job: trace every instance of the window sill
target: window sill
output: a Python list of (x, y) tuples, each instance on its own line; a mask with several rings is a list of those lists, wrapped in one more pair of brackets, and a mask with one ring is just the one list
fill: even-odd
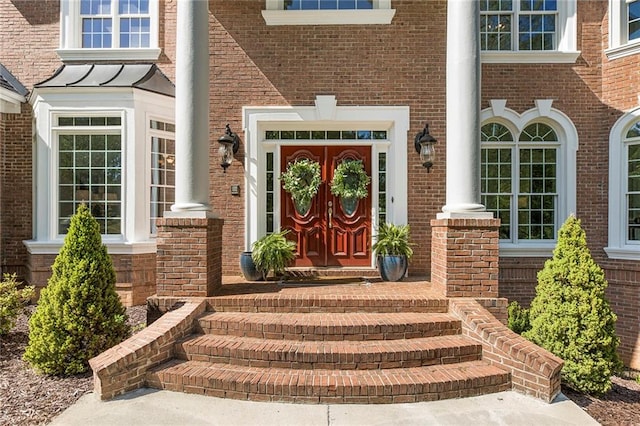
[(524, 244), (502, 243), (501, 241), (499, 248), (499, 257), (543, 257), (547, 258), (552, 256), (556, 243), (557, 242), (530, 244), (532, 245)]
[(89, 61), (112, 60), (127, 60), (156, 61), (159, 57), (162, 50), (158, 48), (146, 48), (124, 49), (85, 49), (79, 48), (77, 49), (57, 49), (56, 52), (63, 62), (72, 61)]
[[(122, 241), (108, 241), (103, 235), (103, 242), (107, 247), (109, 255), (131, 255), (152, 253), (156, 253), (157, 249), (156, 241), (147, 241), (132, 243), (126, 243)], [(63, 244), (63, 239), (58, 240), (43, 241), (29, 240), (23, 241), (29, 253), (33, 255), (41, 255), (58, 254)]]
[(605, 247), (604, 249), (610, 259), (630, 260), (634, 260), (636, 261), (640, 259), (640, 246), (625, 246), (623, 247)]
[(604, 52), (608, 59), (609, 60), (613, 60), (624, 57), (640, 53), (640, 41), (637, 41), (620, 46), (608, 49)]
[(390, 24), (395, 14), (395, 9), (374, 9), (372, 10), (302, 10), (298, 11), (294, 10), (263, 10), (262, 15), (267, 25), (272, 26), (295, 25), (374, 25), (372, 24), (386, 25)]
[(575, 63), (581, 52), (577, 51), (566, 52), (554, 51), (524, 52), (491, 52), (485, 51), (481, 53), (481, 63), (508, 63), (515, 64), (519, 63), (528, 64), (553, 63)]

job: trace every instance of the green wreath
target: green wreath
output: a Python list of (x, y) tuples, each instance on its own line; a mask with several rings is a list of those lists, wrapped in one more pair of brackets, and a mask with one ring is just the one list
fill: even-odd
[(287, 169), (280, 177), (285, 191), (290, 194), (294, 202), (304, 206), (309, 205), (312, 199), (318, 192), (319, 187), (321, 183), (321, 172), (319, 163), (305, 158), (296, 160), (288, 164)]
[(361, 160), (344, 160), (336, 167), (331, 184), (331, 193), (336, 196), (346, 199), (360, 199), (368, 197), (367, 187), (371, 180), (364, 170), (364, 166)]

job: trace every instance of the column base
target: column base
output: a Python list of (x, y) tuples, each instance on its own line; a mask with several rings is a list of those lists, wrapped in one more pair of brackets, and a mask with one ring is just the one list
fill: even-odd
[(446, 297), (470, 297), (477, 298), (498, 297), (499, 247), (499, 219), (487, 218), (481, 213), (480, 217), (476, 216), (445, 218), (439, 218), (431, 221), (432, 232), (431, 261), (431, 282), (434, 287), (442, 291)]
[(204, 297), (213, 296), (222, 287), (222, 234), (223, 220), (204, 216), (196, 217), (174, 217), (170, 216), (158, 219), (156, 270), (156, 294), (161, 297)]

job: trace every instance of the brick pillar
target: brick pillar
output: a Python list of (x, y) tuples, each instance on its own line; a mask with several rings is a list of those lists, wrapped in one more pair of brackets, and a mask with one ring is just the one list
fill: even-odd
[(498, 229), (500, 224), (500, 219), (454, 218), (440, 218), (431, 221), (432, 232), (431, 261), (431, 281), (434, 287), (440, 290), (448, 297), (473, 297), (477, 298), (498, 297), (499, 239)]
[(207, 217), (165, 217), (158, 220), (156, 278), (157, 296), (164, 297), (170, 296), (177, 297), (205, 297), (214, 295), (221, 286), (222, 280), (222, 233), (223, 219)]

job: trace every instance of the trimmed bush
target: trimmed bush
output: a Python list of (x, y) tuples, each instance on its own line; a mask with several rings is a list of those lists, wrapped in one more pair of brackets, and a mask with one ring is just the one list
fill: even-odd
[(15, 326), (16, 320), (23, 308), (26, 302), (30, 300), (34, 293), (34, 286), (29, 286), (19, 289), (20, 283), (17, 282), (17, 275), (15, 274), (4, 274), (3, 279), (0, 283), (0, 335), (7, 334)]
[(605, 295), (607, 284), (603, 271), (594, 261), (587, 246), (585, 233), (576, 217), (570, 216), (559, 231), (558, 241), (552, 257), (538, 274), (538, 283), (535, 297), (531, 304), (530, 311), (531, 330), (524, 333), (524, 337), (545, 348), (565, 361), (562, 373), (563, 382), (580, 392), (592, 394), (603, 394), (611, 389), (611, 376), (620, 369), (621, 363), (616, 352), (619, 342), (615, 332), (616, 316), (612, 311)]
[(115, 290), (116, 278), (111, 259), (102, 243), (99, 226), (85, 205), (81, 205), (73, 217), (63, 246), (52, 267), (52, 275), (42, 293), (37, 307), (29, 322), (30, 331), (28, 344), (23, 358), (37, 370), (46, 374), (69, 375), (88, 371), (88, 360), (125, 339), (131, 333), (126, 321), (126, 312)]
[(531, 328), (530, 324), (529, 315), (529, 310), (520, 306), (517, 301), (512, 301), (508, 306), (508, 327), (516, 333), (521, 334), (527, 331)]

